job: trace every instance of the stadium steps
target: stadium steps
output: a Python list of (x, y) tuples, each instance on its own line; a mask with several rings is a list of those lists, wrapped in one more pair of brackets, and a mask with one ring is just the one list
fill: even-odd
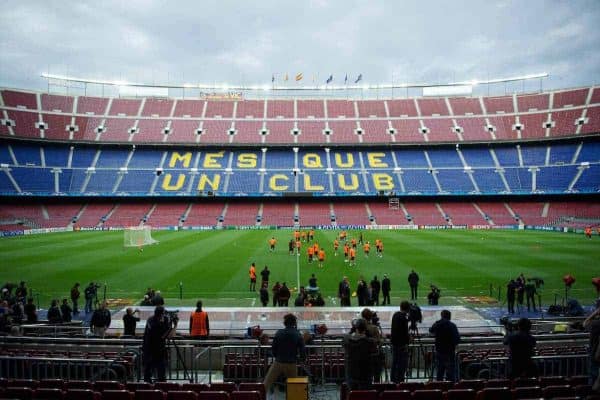
[(100, 220), (99, 225), (99, 226), (103, 226), (105, 222), (109, 220), (115, 211), (118, 209), (119, 205), (120, 204), (115, 204), (105, 216), (104, 219), (104, 221)]
[(494, 225), (492, 220), (489, 217), (486, 221), (486, 215), (482, 210), (477, 203), (473, 202), (472, 204), (473, 206), (479, 213), (482, 217), (487, 223), (489, 225)]
[(191, 210), (193, 205), (192, 203), (189, 203), (184, 213), (180, 219), (178, 225), (180, 227), (182, 227), (184, 225), (184, 221), (186, 221)]
[(542, 216), (543, 218), (547, 218), (548, 214), (548, 212), (550, 204), (549, 202), (546, 202), (544, 205), (542, 212)]

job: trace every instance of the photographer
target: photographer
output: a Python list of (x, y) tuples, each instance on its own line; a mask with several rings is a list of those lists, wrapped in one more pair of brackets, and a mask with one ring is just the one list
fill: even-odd
[(351, 333), (344, 336), (343, 340), (343, 344), (345, 351), (345, 361), (346, 383), (350, 390), (367, 390), (372, 387), (373, 375), (373, 365), (371, 361), (373, 356), (377, 350), (377, 345), (376, 340), (368, 336), (367, 331), (367, 322), (363, 319), (353, 320)]
[(151, 383), (154, 372), (156, 370), (157, 377), (157, 381), (162, 382), (166, 381), (166, 369), (168, 356), (166, 340), (175, 335), (178, 319), (167, 316), (164, 306), (157, 306), (154, 311), (154, 315), (147, 320), (144, 333), (142, 351), (143, 349), (144, 373), (144, 381)]
[(402, 301), (400, 305), (400, 311), (394, 313), (392, 318), (391, 329), (392, 356), (393, 355), (391, 371), (391, 381), (395, 383), (399, 383), (404, 381), (408, 364), (408, 346), (410, 341), (408, 320), (410, 307), (410, 303), (407, 301)]
[(274, 358), (273, 363), (269, 369), (264, 379), (265, 390), (269, 390), (277, 378), (282, 374), (287, 378), (297, 376), (297, 364), (298, 356), (304, 357), (304, 342), (303, 337), (297, 329), (297, 318), (292, 314), (286, 314), (284, 317), (284, 328), (277, 331), (273, 339), (272, 346), (272, 351)]
[(383, 340), (379, 324), (379, 319), (376, 313), (366, 307), (361, 313), (362, 318), (366, 321), (367, 325), (366, 333), (368, 337), (375, 339), (376, 343), (376, 347), (375, 352), (372, 356), (372, 366), (374, 381), (375, 383), (379, 383), (381, 379), (381, 374), (383, 367), (383, 358), (382, 360), (383, 352), (381, 348)]
[(85, 304), (85, 313), (87, 314), (92, 312), (93, 311), (93, 307), (94, 301), (97, 297), (97, 290), (99, 287), (99, 285), (97, 285), (93, 282), (89, 282), (91, 283), (88, 285), (84, 291), (84, 295), (86, 303)]
[(431, 284), (430, 287), (430, 292), (427, 297), (428, 299), (428, 304), (431, 305), (438, 305), (440, 296), (440, 290), (435, 285)]
[(139, 317), (134, 316), (134, 314), (140, 314), (138, 309), (134, 310), (130, 307), (126, 309), (126, 314), (123, 316), (124, 336), (130, 336), (134, 337), (136, 334), (136, 323), (140, 321)]

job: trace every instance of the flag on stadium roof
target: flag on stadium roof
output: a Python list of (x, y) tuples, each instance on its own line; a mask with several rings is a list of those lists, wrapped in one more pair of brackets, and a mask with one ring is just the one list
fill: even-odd
[(303, 73), (298, 73), (295, 78), (296, 81), (299, 81), (303, 79)]
[(326, 81), (327, 84), (331, 83), (333, 80), (333, 75), (330, 75)]
[(359, 74), (357, 78), (354, 83), (357, 83), (361, 81), (362, 79), (362, 74)]
[(275, 81), (275, 76), (273, 73), (272, 78), (272, 83), (276, 82)]
[(344, 84), (347, 84), (348, 80), (348, 75), (346, 74), (344, 82)]
[(288, 75), (286, 72), (284, 79), (284, 81), (288, 81)]

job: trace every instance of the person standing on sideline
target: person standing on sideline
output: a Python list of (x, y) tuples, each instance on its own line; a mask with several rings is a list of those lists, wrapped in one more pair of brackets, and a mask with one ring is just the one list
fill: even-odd
[(189, 328), (189, 333), (192, 338), (197, 339), (207, 339), (209, 335), (209, 320), (208, 313), (202, 310), (203, 304), (201, 300), (197, 301), (196, 310), (190, 315)]
[(92, 315), (90, 323), (90, 327), (93, 334), (100, 337), (104, 337), (106, 331), (109, 327), (111, 323), (111, 316), (110, 312), (107, 308), (107, 304), (106, 301), (103, 301), (98, 309), (96, 309)]
[(93, 310), (93, 304), (95, 297), (96, 299), (97, 291), (97, 287), (94, 282), (90, 282), (90, 283), (86, 288), (84, 291), (85, 301), (86, 301), (85, 306), (85, 313), (87, 314), (92, 312)]
[(408, 348), (410, 340), (408, 315), (410, 308), (410, 304), (407, 300), (400, 303), (400, 311), (395, 312), (392, 318), (391, 327), (392, 358), (391, 377), (391, 381), (395, 383), (399, 383), (405, 380), (409, 357)]
[(441, 310), (441, 319), (434, 323), (429, 330), (435, 337), (435, 353), (436, 369), (437, 373), (436, 378), (439, 381), (444, 380), (455, 381), (455, 350), (456, 346), (460, 341), (460, 336), (457, 327), (451, 320), (451, 312), (447, 310)]
[(523, 377), (533, 377), (537, 376), (537, 368), (532, 359), (536, 342), (536, 340), (531, 334), (531, 321), (527, 318), (521, 318), (518, 322), (518, 331), (507, 335), (504, 340), (504, 344), (508, 346), (510, 351), (509, 364), (510, 375), (511, 379)]
[(274, 360), (266, 375), (263, 383), (267, 392), (270, 390), (272, 385), (279, 376), (283, 375), (288, 378), (297, 376), (297, 365), (298, 357), (304, 357), (304, 342), (303, 337), (297, 329), (297, 318), (292, 314), (286, 314), (283, 319), (284, 328), (277, 331), (273, 339), (272, 346), (272, 351)]
[(72, 320), (72, 308), (69, 306), (67, 298), (63, 299), (62, 304), (60, 307), (61, 315), (62, 313), (62, 318), (63, 322), (71, 322)]
[(511, 279), (509, 283), (507, 285), (507, 302), (508, 312), (512, 314), (514, 314), (515, 313), (514, 308), (516, 291), (517, 285), (514, 279)]
[(140, 321), (139, 317), (133, 315), (137, 313), (139, 315), (139, 309), (133, 310), (130, 306), (126, 310), (126, 314), (123, 316), (124, 336), (128, 336), (135, 337), (136, 335), (136, 324)]
[(419, 276), (413, 269), (409, 275), (408, 276), (408, 282), (410, 287), (411, 293), (411, 300), (417, 300), (418, 296), (417, 292), (419, 280)]
[(279, 305), (279, 293), (282, 286), (281, 285), (279, 281), (277, 281), (272, 288), (273, 296), (273, 307), (275, 307)]
[(259, 292), (260, 296), (260, 300), (263, 307), (267, 307), (269, 300), (269, 295), (268, 286), (267, 284), (263, 284)]
[(386, 273), (385, 275), (384, 273), (382, 282), (381, 287), (383, 298), (382, 306), (383, 305), (390, 305), (390, 300), (391, 282)]
[(372, 290), (372, 299), (373, 305), (378, 306), (379, 306), (379, 296), (381, 288), (380, 282), (378, 280), (376, 275), (370, 283)]
[(348, 279), (345, 275), (342, 280), (339, 284), (338, 291), (338, 296), (340, 299), (340, 306), (344, 307), (345, 306), (349, 306), (351, 305), (350, 294), (351, 296), (351, 291)]
[(156, 381), (162, 382), (166, 381), (166, 369), (168, 356), (166, 340), (175, 334), (177, 321), (172, 321), (166, 316), (164, 306), (157, 306), (154, 311), (154, 315), (147, 320), (143, 338), (143, 343), (142, 348), (144, 364), (144, 381), (152, 384), (152, 378), (155, 371), (157, 376)]
[(78, 303), (78, 301), (80, 297), (80, 289), (79, 291), (80, 283), (76, 282), (72, 288), (71, 287), (70, 295), (73, 306), (73, 314), (75, 315), (79, 314)]
[(249, 271), (250, 285), (249, 290), (251, 291), (255, 291), (256, 281), (256, 267), (254, 262), (250, 265)]
[(261, 283), (261, 287), (266, 284), (268, 286), (270, 274), (270, 270), (269, 270), (267, 265), (266, 264), (264, 268), (261, 272), (261, 279), (262, 279)]
[(600, 344), (600, 301), (597, 301), (596, 310), (585, 319), (582, 326), (590, 333), (590, 341), (589, 345), (591, 358), (590, 373), (590, 385), (600, 385), (600, 376), (599, 374), (600, 362), (594, 358), (598, 351), (598, 347)]

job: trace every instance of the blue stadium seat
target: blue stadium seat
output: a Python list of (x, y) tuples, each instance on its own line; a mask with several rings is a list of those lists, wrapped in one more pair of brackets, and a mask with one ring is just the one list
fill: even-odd
[(428, 149), (427, 152), (431, 161), (433, 168), (452, 167), (460, 168), (464, 167), (455, 149)]
[(12, 167), (11, 173), (22, 191), (40, 194), (50, 194), (54, 192), (54, 174), (52, 174), (50, 168), (39, 168), (17, 167)]
[(265, 155), (265, 165), (267, 169), (292, 169), (294, 166), (294, 154), (291, 149), (286, 150), (272, 149), (268, 149)]
[(149, 150), (145, 149), (137, 149), (134, 153), (127, 167), (130, 169), (154, 169), (159, 167), (164, 151)]
[(531, 193), (532, 189), (532, 185), (531, 172), (528, 171), (528, 168), (505, 168), (504, 174), (512, 193)]
[(103, 148), (95, 166), (97, 168), (118, 168), (124, 166), (130, 150), (123, 150), (109, 149)]
[(439, 169), (437, 175), (438, 181), (443, 191), (459, 194), (468, 193), (474, 192), (475, 188), (468, 175), (463, 169)]
[(568, 144), (556, 144), (556, 143), (551, 146), (550, 157), (550, 161), (549, 159), (550, 164), (555, 164), (560, 163), (567, 164), (571, 163), (573, 157), (576, 149), (578, 145)]
[(3, 144), (5, 145), (0, 145), (0, 163), (2, 164), (6, 164), (13, 165), (14, 163), (10, 155), (7, 144)]
[(434, 194), (439, 192), (431, 173), (427, 170), (423, 169), (419, 170), (410, 170), (408, 169), (403, 171), (402, 178), (404, 183), (405, 189), (407, 193), (417, 192), (423, 194)]
[(112, 169), (108, 170), (97, 170), (92, 174), (90, 179), (86, 188), (86, 192), (90, 192), (102, 194), (111, 194), (115, 183), (117, 178), (117, 170)]
[(74, 149), (71, 168), (85, 168), (90, 167), (97, 151), (96, 149), (90, 148), (80, 147)]
[(117, 192), (127, 192), (131, 194), (145, 194), (149, 193), (151, 186), (156, 176), (155, 170), (136, 170), (128, 169), (127, 173), (123, 175), (123, 178), (118, 188), (117, 187)]
[(11, 146), (14, 154), (17, 161), (20, 166), (30, 165), (35, 166), (41, 166), (40, 151), (40, 146), (18, 144)]
[[(242, 170), (238, 169), (233, 171), (231, 175), (230, 174), (229, 185), (227, 191), (230, 194), (243, 193), (247, 194), (259, 192), (260, 175), (256, 170), (252, 171)], [(223, 181), (225, 177), (223, 173), (221, 179)], [(223, 190), (223, 182), (221, 184), (221, 190)], [(266, 189), (266, 185), (265, 183), (265, 191)]]
[(473, 177), (479, 188), (480, 192), (485, 194), (490, 193), (501, 193), (506, 191), (505, 186), (501, 178), (499, 173), (494, 169), (473, 169)]
[(429, 166), (422, 150), (415, 150), (410, 149), (406, 150), (395, 150), (395, 154), (397, 162), (399, 167), (404, 168), (428, 168)]
[(547, 148), (546, 146), (521, 146), (521, 153), (523, 161), (523, 166), (541, 166), (545, 165), (545, 163)]
[(577, 172), (577, 166), (556, 166), (554, 167), (541, 167), (537, 173), (536, 184), (537, 191), (542, 191), (546, 193), (561, 193), (565, 192)]
[(486, 148), (481, 149), (475, 148), (467, 148), (465, 149), (461, 149), (461, 152), (468, 166), (475, 167), (495, 167), (494, 161), (488, 149)]
[(583, 144), (582, 148), (578, 156), (577, 161), (578, 163), (585, 162), (600, 162), (600, 142), (588, 142)]
[(519, 166), (518, 154), (515, 146), (509, 146), (503, 147), (494, 148), (494, 151), (501, 167)]
[(59, 167), (63, 168), (67, 167), (68, 163), (69, 147), (49, 146), (43, 147), (44, 151), (45, 163), (46, 167)]
[(574, 186), (573, 189), (574, 189), (580, 192), (590, 192), (595, 193), (600, 191), (600, 165), (592, 165), (587, 169), (585, 169)]

